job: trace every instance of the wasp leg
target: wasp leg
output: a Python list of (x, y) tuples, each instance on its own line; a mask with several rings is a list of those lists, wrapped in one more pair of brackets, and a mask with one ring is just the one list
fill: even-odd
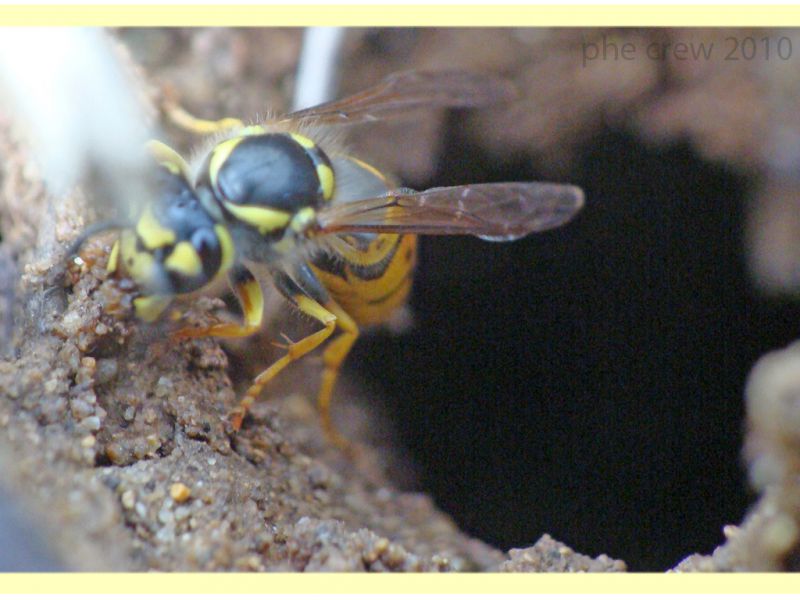
[(333, 390), (342, 364), (346, 358), (359, 335), (359, 329), (355, 321), (333, 300), (325, 305), (337, 318), (337, 324), (343, 332), (329, 343), (323, 354), (324, 369), (318, 399), (318, 406), (324, 430), (329, 439), (340, 448), (345, 448), (349, 446), (347, 439), (339, 433), (332, 422), (330, 410)]
[(171, 336), (174, 340), (211, 336), (227, 338), (236, 338), (247, 337), (258, 332), (262, 323), (264, 307), (263, 294), (259, 283), (253, 275), (244, 265), (236, 264), (229, 273), (229, 284), (238, 299), (243, 311), (243, 323), (220, 323), (204, 327), (186, 327), (173, 332)]
[(337, 315), (323, 305), (330, 303), (327, 293), (307, 266), (303, 265), (297, 272), (298, 279), (302, 280), (302, 287), (285, 272), (277, 271), (273, 274), (274, 283), (279, 292), (291, 303), (303, 313), (320, 322), (324, 328), (288, 346), (286, 354), (271, 365), (256, 377), (231, 418), (234, 430), (239, 431), (245, 415), (265, 386), (270, 381), (287, 366), (315, 349), (332, 335), (336, 327)]

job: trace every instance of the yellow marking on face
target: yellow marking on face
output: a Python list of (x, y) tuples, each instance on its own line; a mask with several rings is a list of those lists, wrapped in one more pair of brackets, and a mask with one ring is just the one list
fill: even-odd
[(158, 163), (168, 169), (171, 173), (182, 176), (188, 180), (189, 168), (185, 160), (173, 149), (159, 140), (149, 140), (146, 146), (148, 150)]
[(153, 214), (150, 206), (147, 206), (138, 221), (136, 227), (136, 232), (141, 239), (145, 247), (150, 249), (154, 249), (174, 243), (175, 239), (175, 235), (174, 231), (167, 229), (160, 224)]
[(212, 155), (209, 163), (208, 172), (211, 185), (216, 188), (217, 186), (217, 177), (222, 166), (236, 146), (244, 139), (240, 136), (223, 141), (216, 145), (212, 151)]
[(160, 316), (170, 303), (172, 298), (171, 296), (151, 295), (153, 296), (143, 296), (133, 300), (134, 309), (137, 317), (146, 322), (153, 322)]
[(125, 263), (125, 269), (137, 284), (147, 286), (151, 281), (155, 273), (155, 260), (153, 256), (146, 252), (137, 252), (127, 257)]
[(328, 200), (332, 197), (334, 189), (334, 174), (332, 169), (326, 164), (317, 164), (316, 170), (320, 181), (324, 199)]
[(303, 147), (307, 149), (311, 149), (317, 146), (312, 140), (304, 136), (297, 134), (292, 133), (290, 135), (294, 141), (295, 141)]
[(157, 269), (153, 255), (146, 251), (137, 248), (136, 235), (131, 231), (127, 230), (122, 232), (120, 239), (120, 251), (119, 249), (120, 260), (123, 270), (139, 285), (146, 287), (152, 284), (156, 273)]
[(120, 241), (118, 240), (114, 242), (108, 258), (106, 272), (109, 274), (116, 272), (118, 268), (119, 264)]
[(227, 272), (232, 267), (235, 256), (235, 249), (233, 241), (226, 227), (220, 224), (213, 226), (220, 244), (222, 252), (222, 257), (219, 273), (222, 274)]
[(243, 206), (227, 202), (224, 202), (226, 209), (230, 212), (239, 220), (254, 227), (263, 235), (270, 233), (283, 228), (287, 226), (291, 219), (290, 213), (283, 211), (266, 207), (258, 206)]
[(196, 277), (202, 273), (202, 262), (196, 250), (189, 241), (182, 241), (176, 244), (172, 252), (164, 261), (164, 266), (169, 270), (190, 277)]

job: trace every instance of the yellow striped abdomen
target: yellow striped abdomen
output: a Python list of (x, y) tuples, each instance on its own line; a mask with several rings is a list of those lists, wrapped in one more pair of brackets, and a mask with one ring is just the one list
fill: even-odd
[(416, 235), (384, 234), (363, 235), (344, 235), (340, 236), (346, 243), (343, 248), (315, 258), (309, 263), (315, 274), (334, 299), (359, 325), (372, 325), (386, 322), (398, 308), (405, 303), (411, 289), (416, 256)]

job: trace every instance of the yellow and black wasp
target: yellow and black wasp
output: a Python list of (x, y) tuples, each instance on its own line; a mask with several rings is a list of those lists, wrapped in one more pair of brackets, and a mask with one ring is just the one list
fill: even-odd
[[(285, 354), (256, 377), (231, 419), (236, 431), (248, 409), (268, 382), (288, 365), (330, 340), (323, 353), (324, 367), (318, 401), (324, 430), (339, 446), (346, 443), (331, 423), (330, 404), (337, 375), (362, 327), (384, 323), (408, 300), (416, 258), (417, 234), (471, 234), (490, 241), (510, 241), (569, 222), (583, 205), (583, 192), (576, 186), (537, 182), (492, 183), (435, 188), (419, 192), (397, 187), (374, 167), (325, 140), (324, 128), (376, 120), (423, 107), (479, 107), (510, 100), (514, 90), (506, 81), (464, 72), (408, 72), (394, 75), (361, 93), (251, 126), (231, 117), (214, 122), (193, 117), (173, 103), (167, 110), (174, 121), (188, 130), (217, 137), (194, 171), (179, 154), (161, 142), (150, 142), (150, 149), (158, 164), (158, 193), (128, 225), (123, 226), (109, 256), (109, 270), (126, 275), (138, 283), (139, 295), (133, 302), (137, 316), (149, 322), (158, 318), (174, 298), (210, 290), (215, 282), (226, 276), (243, 309), (242, 323), (226, 322), (199, 328), (183, 328), (172, 334), (177, 339), (202, 336), (245, 337), (260, 329), (264, 304), (260, 281), (267, 273), (280, 293), (300, 311), (320, 324), (321, 329), (287, 346)], [(90, 236), (113, 225), (100, 224), (87, 230), (75, 244), (76, 249)]]

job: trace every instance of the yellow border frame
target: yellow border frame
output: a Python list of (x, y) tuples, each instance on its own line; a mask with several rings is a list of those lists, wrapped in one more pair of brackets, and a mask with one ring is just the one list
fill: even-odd
[[(507, 5), (483, 6), (339, 5), (238, 5), (224, 6), (202, 5), (42, 5), (0, 5), (0, 24), (6, 26), (302, 26), (318, 25), (343, 26), (680, 26), (733, 27), (738, 26), (783, 27), (800, 25), (800, 6), (525, 6)], [(123, 593), (142, 594), (320, 593), (375, 594), (390, 590), (394, 593), (448, 593), (493, 595), (499, 593), (608, 593), (631, 594), (650, 590), (668, 594), (699, 593), (754, 594), (795, 592), (800, 589), (800, 574), (469, 574), (447, 575), (425, 574), (259, 574), (160, 573), (32, 574), (0, 574), (0, 593)]]
[(783, 27), (800, 24), (800, 6), (666, 6), (588, 5), (558, 6), (478, 5), (473, 6), (429, 5), (422, 6), (406, 5), (229, 5), (41, 5), (0, 5), (0, 23), (7, 25), (78, 26), (306, 26), (320, 25), (339, 26), (659, 26), (770, 26)]
[(624, 573), (592, 574), (526, 574), (522, 573), (472, 574), (404, 574), (244, 573), (240, 574), (214, 573), (106, 573), (76, 574), (1, 574), (2, 593), (30, 593), (53, 594), (69, 593), (182, 594), (378, 594), (389, 591), (394, 594), (443, 593), (492, 595), (501, 594), (558, 594), (593, 593), (639, 594), (649, 590), (664, 594), (703, 593), (734, 594), (796, 593), (800, 586), (800, 574), (701, 574), (697, 573), (665, 574)]

